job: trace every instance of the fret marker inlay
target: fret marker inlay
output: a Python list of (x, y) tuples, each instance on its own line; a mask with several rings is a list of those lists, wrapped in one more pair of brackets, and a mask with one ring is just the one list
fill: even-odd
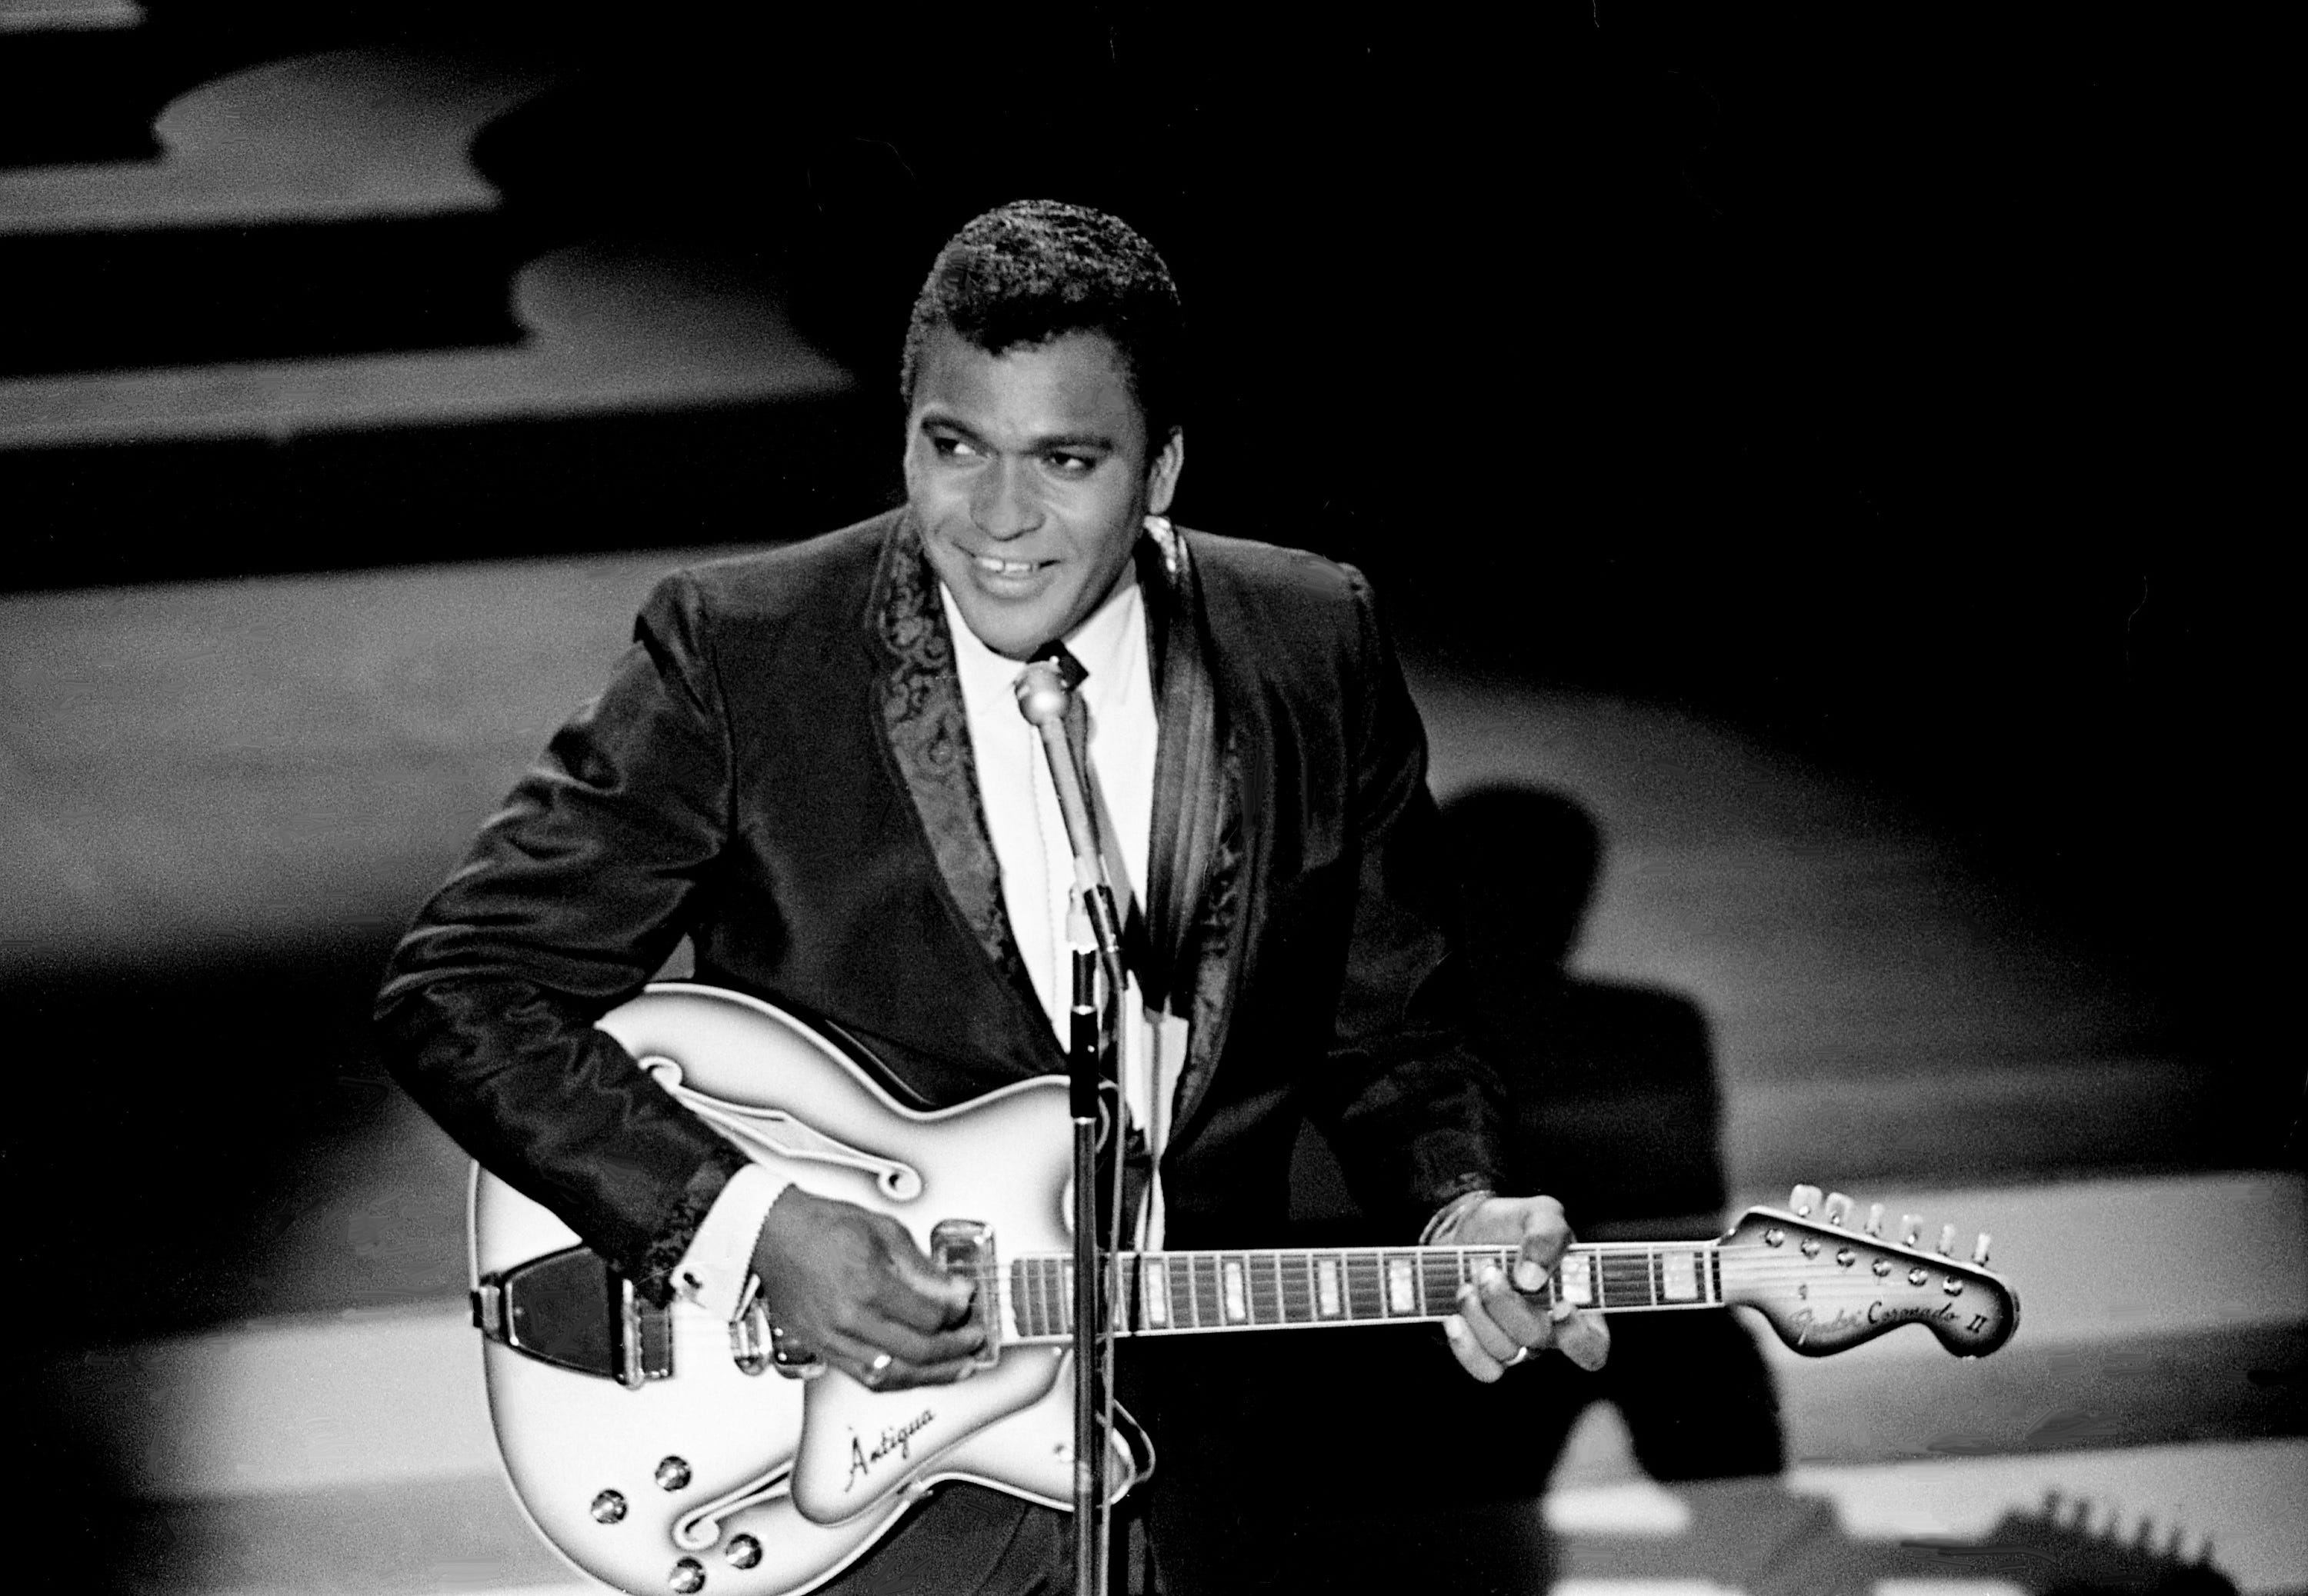
[(1582, 1252), (1570, 1252), (1562, 1258), (1560, 1274), (1563, 1294), (1570, 1301), (1581, 1306), (1591, 1306), (1596, 1301), (1594, 1275), (1589, 1257)]
[(1410, 1260), (1406, 1258), (1390, 1258), (1387, 1265), (1388, 1299), (1390, 1311), (1396, 1315), (1409, 1315), (1417, 1311), (1417, 1297)]
[(1692, 1251), (1678, 1248), (1662, 1252), (1660, 1262), (1663, 1294), (1669, 1301), (1696, 1301), (1701, 1295), (1699, 1275), (1700, 1255)]
[(1151, 1326), (1163, 1326), (1168, 1325), (1167, 1270), (1158, 1261), (1155, 1267), (1143, 1271), (1147, 1319)]
[(1319, 1313), (1324, 1317), (1334, 1318), (1339, 1317), (1343, 1310), (1339, 1265), (1336, 1259), (1325, 1257), (1317, 1262), (1317, 1284)]
[(1232, 1322), (1243, 1322), (1248, 1318), (1243, 1266), (1240, 1261), (1229, 1258), (1222, 1262), (1226, 1317)]

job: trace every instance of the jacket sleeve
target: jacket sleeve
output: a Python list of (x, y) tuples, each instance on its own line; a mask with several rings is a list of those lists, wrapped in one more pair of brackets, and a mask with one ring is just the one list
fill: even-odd
[(667, 1278), (712, 1200), (745, 1157), (665, 1092), (593, 1021), (637, 992), (669, 954), (731, 831), (730, 746), (702, 608), (690, 579), (676, 575), (659, 586), (637, 619), (634, 640), (604, 692), (562, 727), (409, 930), (392, 957), (376, 1010), (389, 1068), (420, 1104), (484, 1166), (551, 1210), (656, 1302), (668, 1296)]
[(1414, 1237), (1442, 1206), (1468, 1193), (1503, 1186), (1505, 1098), (1496, 1077), (1466, 1045), (1461, 1020), (1463, 963), (1457, 950), (1456, 889), (1427, 780), (1425, 731), (1365, 580), (1349, 568), (1355, 625), (1348, 681), (1349, 818), (1358, 871), (1354, 911), (1326, 1077), (1331, 1089), (1312, 1103), (1313, 1117), (1331, 1140), (1358, 1204), (1388, 1229)]

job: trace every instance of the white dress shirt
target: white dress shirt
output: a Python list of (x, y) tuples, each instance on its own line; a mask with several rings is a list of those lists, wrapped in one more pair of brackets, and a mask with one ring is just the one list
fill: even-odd
[[(996, 654), (969, 631), (952, 599), (942, 588), (966, 709), (983, 812), (1000, 869), (1004, 905), (1020, 954), (1061, 1043), (1068, 1038), (1071, 996), (1071, 945), (1065, 931), (1073, 884), (1073, 857), (1040, 736), (1018, 710), (1013, 689), (1022, 665)], [(1088, 674), (1077, 691), (1088, 708), (1089, 757), (1110, 875), (1118, 914), (1141, 897), (1148, 855), (1157, 729), (1141, 597), (1135, 582), (1105, 602), (1065, 641)]]
[[(962, 696), (983, 812), (999, 869), (1004, 906), (1021, 957), (1060, 1043), (1069, 1038), (1072, 950), (1066, 930), (1073, 882), (1072, 855), (1038, 734), (1020, 714), (1013, 690), (1021, 665), (995, 653), (969, 631), (950, 594), (940, 586)], [(1158, 729), (1142, 599), (1134, 581), (1107, 600), (1064, 640), (1088, 674), (1078, 691), (1089, 711), (1089, 763), (1116, 908), (1125, 921), (1133, 901), (1142, 901), (1149, 854)], [(743, 1299), (760, 1225), (787, 1182), (754, 1163), (734, 1175), (710, 1208), (674, 1274), (677, 1291), (722, 1317), (734, 1317)], [(1122, 1069), (1130, 1111), (1158, 1159), (1187, 1031), (1182, 1020), (1146, 1013), (1133, 977), (1123, 1005)], [(1141, 1245), (1159, 1245), (1161, 1208), (1158, 1171), (1139, 1230)]]

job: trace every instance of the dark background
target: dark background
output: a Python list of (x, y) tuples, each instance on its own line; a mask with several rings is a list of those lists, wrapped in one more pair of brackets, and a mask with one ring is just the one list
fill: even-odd
[[(960, 13), (938, 8), (490, 7), (358, 4), (194, 6), (159, 0), (128, 72), (108, 66), (102, 94), (20, 49), (1, 128), (23, 161), (149, 154), (145, 121), (173, 94), (237, 64), (346, 42), (447, 40), (580, 67), (577, 79), (486, 130), (475, 161), (507, 194), (504, 213), (458, 232), (294, 241), (256, 229), (202, 239), (159, 265), (15, 253), (44, 293), (0, 351), (13, 372), (512, 339), (503, 292), (511, 264), (555, 245), (603, 236), (680, 241), (775, 287), (805, 331), (862, 377), (860, 397), (802, 416), (733, 413), (145, 450), (134, 472), (72, 452), (12, 460), (13, 579), (28, 587), (797, 536), (875, 510), (896, 495), (894, 356), (906, 305), (937, 241), (980, 208), (1029, 193), (1094, 202), (1129, 215), (1164, 248), (1189, 296), (1203, 377), (1178, 515), (1192, 525), (1313, 546), (1365, 564), (1413, 640), (1472, 668), (1671, 699), (1722, 715), (1925, 803), (1995, 866), (2185, 1000), (2192, 1034), (2252, 1069), (2273, 1069), (2252, 1017), (2279, 973), (2258, 928), (2290, 846), (2271, 797), (2275, 499), (2264, 480), (2271, 149), (2253, 42), (2204, 21), (2078, 6), (1958, 12), (1825, 5), (1551, 5), (1516, 19), (1263, 21), (1254, 8), (1124, 4)], [(248, 284), (329, 283), (319, 300)]]

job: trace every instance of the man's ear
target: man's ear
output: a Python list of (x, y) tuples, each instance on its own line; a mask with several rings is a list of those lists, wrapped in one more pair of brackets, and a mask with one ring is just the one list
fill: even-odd
[(1178, 477), (1183, 468), (1184, 449), (1183, 428), (1174, 428), (1149, 468), (1147, 488), (1147, 513), (1158, 515), (1166, 513), (1174, 496)]

